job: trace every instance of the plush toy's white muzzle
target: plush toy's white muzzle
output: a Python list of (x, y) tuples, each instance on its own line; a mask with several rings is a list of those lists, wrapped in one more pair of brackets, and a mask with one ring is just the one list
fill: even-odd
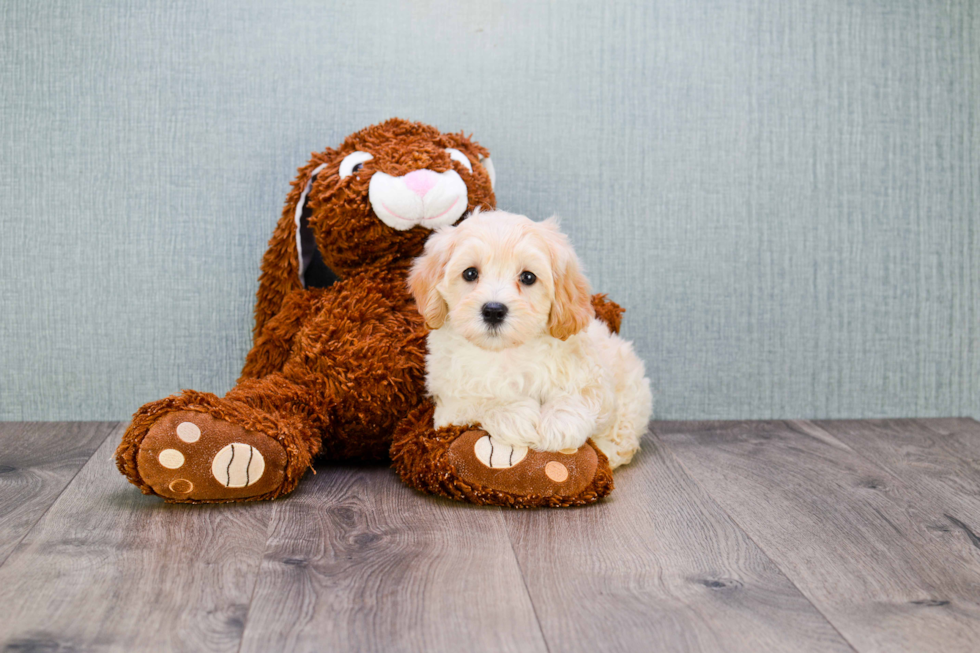
[(385, 224), (397, 230), (407, 230), (419, 225), (431, 229), (456, 222), (466, 210), (468, 205), (467, 187), (459, 174), (452, 170), (441, 173), (425, 169), (414, 171), (401, 177), (394, 177), (381, 172), (374, 173), (370, 181), (369, 198), (374, 212)]

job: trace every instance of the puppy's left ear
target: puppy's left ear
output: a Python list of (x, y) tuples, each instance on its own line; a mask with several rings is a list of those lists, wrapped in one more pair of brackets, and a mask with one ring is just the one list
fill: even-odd
[(540, 223), (551, 255), (555, 294), (548, 321), (548, 332), (554, 337), (564, 340), (586, 328), (594, 316), (594, 311), (591, 301), (591, 292), (588, 280), (583, 274), (579, 260), (566, 235), (560, 232), (557, 218), (553, 217)]
[(409, 274), (408, 283), (419, 310), (425, 321), (427, 327), (434, 330), (442, 327), (448, 314), (448, 305), (436, 288), (444, 276), (444, 270), (453, 251), (453, 235), (454, 227), (444, 227), (431, 235), (426, 242), (423, 254), (415, 260)]

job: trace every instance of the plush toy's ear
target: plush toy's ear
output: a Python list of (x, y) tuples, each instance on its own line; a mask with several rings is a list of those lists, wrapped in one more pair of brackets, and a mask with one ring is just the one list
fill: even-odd
[(307, 165), (300, 169), (297, 177), (292, 183), (292, 189), (288, 195), (282, 215), (269, 242), (269, 246), (263, 258), (255, 308), (255, 324), (253, 336), (257, 338), (266, 322), (280, 311), (284, 298), (291, 292), (306, 286), (304, 279), (309, 280), (312, 272), (316, 271), (319, 283), (314, 285), (327, 285), (336, 279), (323, 263), (308, 223), (309, 215), (307, 199), (318, 174), (326, 167), (330, 151), (315, 156)]
[(548, 321), (548, 332), (554, 337), (564, 340), (586, 328), (595, 314), (592, 304), (590, 285), (583, 273), (577, 256), (570, 244), (566, 235), (560, 232), (557, 218), (553, 217), (539, 224), (549, 248), (552, 264), (552, 275), (554, 280), (555, 294)]
[(495, 190), (496, 175), (494, 165), (491, 158), (488, 153), (488, 155), (480, 158), (480, 163), (485, 169), (488, 174), (491, 184), (491, 189)]
[(444, 227), (431, 235), (426, 242), (423, 254), (415, 260), (409, 275), (408, 283), (419, 311), (429, 329), (439, 329), (445, 322), (448, 312), (448, 305), (436, 288), (443, 278), (445, 267), (451, 256), (453, 248), (453, 237), (454, 227)]

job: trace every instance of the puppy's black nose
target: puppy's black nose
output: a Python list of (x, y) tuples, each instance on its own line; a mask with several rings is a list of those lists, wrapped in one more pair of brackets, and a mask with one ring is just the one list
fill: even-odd
[(483, 319), (489, 326), (497, 326), (503, 321), (508, 311), (507, 306), (498, 302), (487, 302), (482, 307), (482, 313)]

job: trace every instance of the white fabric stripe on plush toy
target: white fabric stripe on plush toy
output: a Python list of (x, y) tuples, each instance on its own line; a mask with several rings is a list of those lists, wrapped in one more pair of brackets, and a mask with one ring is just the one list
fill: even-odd
[(488, 156), (480, 159), (480, 162), (484, 167), (487, 172), (490, 179), (492, 189), (495, 189), (496, 174), (494, 166), (491, 158)]
[(312, 188), (313, 183), (317, 176), (328, 164), (322, 164), (313, 170), (307, 183), (300, 197), (296, 207), (294, 219), (296, 230), (296, 244), (297, 248), (299, 277), (304, 286), (303, 278), (308, 261), (304, 262), (301, 238), (301, 220), (307, 197)]

